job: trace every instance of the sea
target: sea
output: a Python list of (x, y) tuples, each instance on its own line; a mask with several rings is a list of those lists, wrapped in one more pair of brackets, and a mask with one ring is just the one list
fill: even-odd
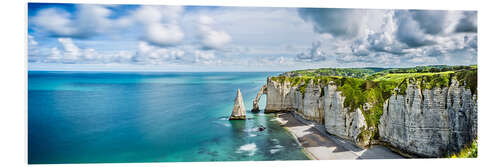
[[(170, 162), (229, 161), (307, 160), (302, 148), (286, 130), (280, 126), (274, 114), (252, 113), (252, 102), (261, 86), (265, 84), (268, 76), (277, 75), (277, 72), (86, 72), (28, 71), (27, 112), (28, 164), (103, 163)], [(247, 120), (227, 120), (231, 114), (238, 87), (242, 92), (247, 113)], [(261, 98), (259, 105), (261, 109), (265, 108), (266, 95)], [(265, 130), (259, 132), (258, 126), (264, 126)]]

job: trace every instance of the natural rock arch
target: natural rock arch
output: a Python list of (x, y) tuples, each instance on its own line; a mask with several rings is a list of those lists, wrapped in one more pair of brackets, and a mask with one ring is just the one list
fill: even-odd
[(265, 95), (267, 94), (267, 90), (266, 85), (264, 85), (260, 88), (259, 92), (258, 92), (256, 97), (253, 101), (253, 107), (251, 111), (254, 112), (258, 112), (260, 111), (259, 107), (259, 103), (260, 99), (263, 94)]

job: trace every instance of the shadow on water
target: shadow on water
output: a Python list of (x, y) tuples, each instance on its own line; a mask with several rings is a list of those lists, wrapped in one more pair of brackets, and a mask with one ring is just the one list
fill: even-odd
[(231, 127), (233, 134), (241, 134), (246, 128), (246, 120), (228, 120), (231, 125)]

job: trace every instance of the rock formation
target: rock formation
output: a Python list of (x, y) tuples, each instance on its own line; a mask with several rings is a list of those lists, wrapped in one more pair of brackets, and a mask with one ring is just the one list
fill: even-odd
[(256, 97), (253, 101), (253, 107), (251, 111), (254, 112), (258, 112), (260, 111), (259, 106), (259, 104), (258, 104), (260, 100), (262, 94), (265, 94), (266, 89), (266, 85), (265, 85), (261, 87)]
[(367, 129), (366, 123), (363, 115), (360, 110), (353, 112), (349, 112), (349, 109), (343, 106), (345, 98), (341, 95), (342, 93), (336, 89), (337, 87), (331, 83), (326, 86), (321, 91), (320, 85), (314, 84), (313, 80), (310, 80), (304, 90), (304, 93), (300, 92), (299, 87), (304, 86), (304, 83), (294, 86), (288, 82), (278, 82), (268, 78), (266, 86), (267, 88), (266, 94), (267, 96), (265, 112), (267, 113), (278, 112), (294, 112), (306, 119), (311, 120), (324, 125), (326, 129), (329, 133), (345, 139), (351, 140), (360, 147), (364, 147), (369, 144), (369, 140), (362, 140), (361, 131)]
[(234, 106), (232, 112), (232, 113), (229, 119), (232, 120), (245, 120), (246, 118), (246, 113), (244, 104), (242, 95), (239, 88), (238, 88), (236, 97), (234, 101)]
[(368, 132), (366, 122), (361, 110), (358, 108), (353, 112), (349, 112), (349, 108), (344, 107), (345, 96), (344, 98), (341, 91), (337, 90), (337, 86), (330, 83), (324, 89), (325, 93), (324, 100), (324, 123), (326, 131), (329, 133), (348, 140), (353, 141), (357, 145), (363, 147), (369, 145), (369, 140), (365, 139), (361, 134), (362, 131)]
[(268, 77), (266, 87), (267, 91), (266, 92), (267, 97), (266, 98), (266, 102), (265, 113), (279, 112), (286, 111), (294, 111), (298, 110), (298, 106), (302, 106), (301, 103), (302, 98), (298, 98), (299, 93), (296, 86), (292, 87), (290, 82), (280, 82), (274, 81)]
[[(377, 108), (383, 111), (378, 121), (378, 126), (369, 126), (365, 113), (375, 106), (370, 103), (365, 103), (361, 107), (353, 109), (345, 105), (346, 97), (335, 83), (331, 81), (325, 84), (311, 79), (306, 83), (293, 83), (288, 80), (275, 80), (268, 78), (265, 86), (267, 98), (265, 112), (294, 112), (306, 119), (314, 121), (325, 126), (326, 131), (331, 134), (351, 141), (362, 148), (378, 141), (386, 143), (404, 152), (423, 157), (440, 157), (453, 152), (457, 152), (467, 144), (471, 143), (477, 136), (477, 97), (475, 88), (469, 87), (465, 84), (450, 78), (449, 84), (430, 88), (419, 86), (419, 83), (409, 82), (398, 86), (405, 86), (403, 92), (390, 94), (387, 99), (382, 99), (383, 106)], [(256, 97), (254, 104), (259, 102)]]

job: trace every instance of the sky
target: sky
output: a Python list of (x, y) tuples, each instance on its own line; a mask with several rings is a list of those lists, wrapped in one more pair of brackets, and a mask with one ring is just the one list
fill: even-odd
[(28, 70), (117, 71), (284, 71), (302, 69), (334, 67), (408, 67), (426, 65), (464, 65), (477, 64), (477, 11), (413, 10), (317, 8), (238, 7), (138, 5), (105, 5), (71, 4), (28, 3)]

